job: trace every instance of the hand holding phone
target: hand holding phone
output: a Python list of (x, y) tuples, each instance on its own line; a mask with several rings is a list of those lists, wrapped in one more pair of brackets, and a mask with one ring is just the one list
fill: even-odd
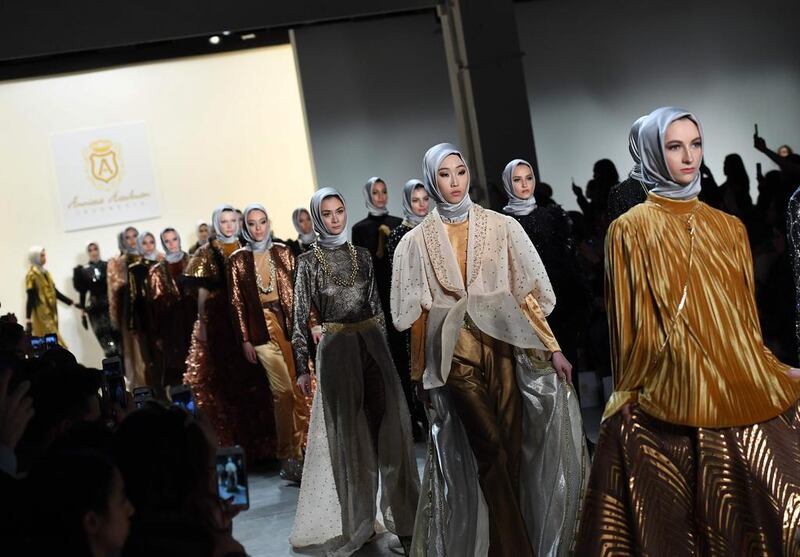
[(180, 406), (187, 410), (191, 415), (196, 415), (196, 403), (191, 388), (186, 385), (173, 385), (169, 387), (169, 397), (173, 405)]

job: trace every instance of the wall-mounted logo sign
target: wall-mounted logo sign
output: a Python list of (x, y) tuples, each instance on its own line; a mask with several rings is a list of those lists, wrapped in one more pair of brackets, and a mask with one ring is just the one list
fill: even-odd
[(60, 199), (60, 205), (64, 230), (70, 231), (130, 222), (159, 217), (158, 195), (146, 125), (142, 122), (95, 129), (79, 130), (52, 135), (52, 146)]

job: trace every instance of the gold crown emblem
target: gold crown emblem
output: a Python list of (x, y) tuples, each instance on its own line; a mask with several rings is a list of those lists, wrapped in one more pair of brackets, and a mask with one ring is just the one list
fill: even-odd
[(107, 153), (111, 151), (113, 147), (113, 143), (108, 140), (98, 140), (91, 143), (90, 147), (93, 152), (98, 155), (102, 155)]

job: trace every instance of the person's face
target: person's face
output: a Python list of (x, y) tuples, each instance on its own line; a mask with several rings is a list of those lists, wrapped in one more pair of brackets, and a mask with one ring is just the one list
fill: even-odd
[(144, 253), (148, 255), (154, 252), (156, 248), (155, 243), (155, 238), (151, 235), (147, 234), (142, 241), (142, 249)]
[(208, 226), (204, 224), (199, 227), (198, 228), (198, 239), (201, 243), (205, 242), (208, 238), (209, 233)]
[(386, 185), (383, 181), (378, 181), (373, 184), (371, 189), (371, 193), (372, 203), (378, 208), (384, 208), (387, 203), (388, 197)]
[(138, 235), (138, 231), (132, 228), (125, 231), (125, 241), (126, 245), (130, 248), (136, 248)]
[(512, 173), (512, 184), (515, 195), (520, 198), (527, 200), (533, 195), (535, 184), (532, 170), (527, 164), (518, 164), (514, 169)]
[(347, 217), (346, 210), (341, 200), (335, 196), (331, 196), (326, 198), (321, 202), (320, 211), (322, 219), (328, 233), (335, 235), (341, 233), (345, 229)]
[(46, 250), (43, 249), (40, 253), (40, 265), (45, 265), (47, 260), (46, 255)]
[(239, 231), (243, 229), (244, 220), (242, 212), (237, 210), (236, 212), (237, 218), (237, 222), (239, 227)]
[(788, 157), (790, 153), (788, 148), (785, 146), (781, 146), (778, 150), (778, 155), (781, 157)]
[(219, 222), (221, 234), (226, 237), (231, 237), (235, 233), (238, 221), (238, 214), (233, 211), (225, 211), (220, 214)]
[(666, 130), (664, 142), (665, 156), (669, 172), (675, 182), (684, 186), (689, 184), (696, 178), (703, 156), (703, 148), (698, 126), (688, 118), (682, 118), (671, 123)]
[(298, 222), (303, 234), (308, 234), (312, 232), (312, 222), (309, 213), (305, 211), (299, 212)]
[(248, 212), (246, 223), (248, 232), (253, 239), (258, 242), (265, 240), (269, 232), (269, 222), (266, 214), (263, 211), (255, 209)]
[(429, 211), (429, 195), (423, 186), (417, 186), (413, 191), (411, 197), (411, 207), (414, 214), (420, 217), (426, 217)]
[(180, 250), (180, 242), (177, 233), (173, 231), (167, 231), (163, 236), (164, 245), (168, 252), (176, 252)]
[(87, 249), (88, 254), (90, 262), (96, 262), (100, 260), (100, 256), (99, 247), (95, 244), (90, 244)]
[(463, 199), (466, 194), (469, 181), (469, 176), (467, 167), (459, 156), (455, 154), (450, 154), (442, 162), (437, 172), (437, 186), (442, 195), (447, 202), (453, 204), (458, 203)]
[(114, 553), (123, 547), (130, 531), (130, 518), (134, 513), (134, 509), (125, 492), (124, 482), (119, 471), (115, 466), (113, 473), (107, 511), (101, 514), (94, 511), (88, 512), (85, 521), (85, 526), (88, 536), (94, 547), (101, 551), (104, 555)]

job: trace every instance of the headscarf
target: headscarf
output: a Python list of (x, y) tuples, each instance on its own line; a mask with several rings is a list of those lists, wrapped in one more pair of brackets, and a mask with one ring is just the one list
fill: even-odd
[[(689, 117), (697, 126), (702, 140), (703, 135), (699, 120), (690, 112), (683, 109), (672, 107), (661, 107), (650, 113), (640, 128), (638, 142), (639, 150), (642, 160), (642, 166), (643, 182), (648, 185), (654, 194), (671, 199), (685, 200), (697, 197), (701, 189), (701, 177), (699, 171), (691, 183), (684, 186), (675, 182), (669, 171), (665, 155), (664, 145), (665, 133), (669, 125), (680, 118)], [(698, 167), (703, 162), (699, 159), (696, 163)]]
[(640, 130), (647, 116), (641, 116), (632, 125), (629, 135), (629, 152), (634, 162), (634, 165), (629, 173), (629, 177), (642, 182), (643, 178), (641, 166), (641, 158), (638, 143), (638, 141)]
[(29, 249), (28, 257), (30, 264), (39, 269), (42, 269), (41, 258), (41, 252), (45, 249), (41, 246), (31, 246)]
[[(198, 235), (198, 247), (206, 244), (211, 236), (213, 232), (208, 228), (210, 228), (207, 222), (201, 220), (196, 222), (196, 232)], [(199, 231), (202, 226), (206, 226), (209, 230), (205, 241), (200, 241), (199, 236)]]
[[(264, 252), (270, 249), (273, 244), (271, 229), (271, 225), (267, 211), (261, 204), (254, 203), (249, 205), (243, 210), (244, 228), (242, 232), (244, 237), (247, 242), (247, 248), (256, 253)], [(267, 232), (264, 239), (260, 241), (257, 241), (251, 236), (247, 227), (247, 220), (249, 212), (254, 210), (259, 210), (263, 212), (267, 218)]]
[(132, 226), (128, 226), (119, 233), (118, 238), (118, 246), (121, 253), (126, 254), (137, 254), (138, 252), (137, 247), (129, 247), (125, 240), (125, 236), (128, 230), (132, 230), (136, 231), (138, 236), (138, 230)]
[[(437, 210), (443, 221), (450, 223), (464, 222), (468, 217), (469, 210), (473, 203), (469, 195), (469, 181), (463, 198), (460, 202), (453, 204), (447, 202), (438, 187), (436, 179), (439, 168), (443, 160), (451, 154), (455, 154), (466, 164), (463, 156), (454, 145), (447, 143), (441, 143), (430, 148), (424, 155), (422, 169), (426, 189), (437, 205)], [(468, 178), (470, 172), (467, 166)]]
[[(99, 244), (93, 241), (88, 243), (87, 242), (86, 249), (88, 255), (89, 251), (89, 250), (91, 246), (95, 246), (97, 250), (98, 254), (98, 260), (96, 261), (100, 261), (100, 255)], [(90, 263), (94, 262), (91, 259), (91, 255), (90, 257)]]
[[(521, 198), (515, 193), (513, 183), (513, 173), (517, 166), (522, 165), (528, 166), (533, 174), (533, 169), (530, 163), (522, 159), (514, 159), (507, 164), (502, 173), (502, 180), (504, 188), (508, 198), (508, 204), (503, 208), (503, 212), (518, 216), (524, 216), (530, 214), (536, 206), (536, 201), (532, 191), (530, 197), (526, 199)], [(535, 174), (534, 176), (534, 189), (536, 184)]]
[[(166, 255), (164, 256), (169, 263), (176, 263), (181, 261), (186, 254), (182, 249), (180, 235), (176, 229), (172, 227), (168, 227), (161, 231), (159, 238)], [(178, 249), (175, 251), (170, 251), (167, 247), (163, 236), (168, 232), (173, 232), (176, 234), (178, 242)]]
[(311, 215), (307, 209), (303, 207), (295, 209), (292, 214), (292, 221), (295, 229), (298, 234), (298, 240), (305, 245), (309, 245), (316, 241), (317, 236), (313, 228), (313, 221), (311, 230), (308, 234), (304, 233), (300, 223), (300, 215), (304, 212), (309, 215), (309, 219), (311, 219)]
[[(388, 210), (385, 206), (382, 208), (375, 206), (372, 200), (372, 189), (377, 182), (382, 182), (386, 186), (386, 182), (381, 178), (376, 176), (369, 179), (364, 186), (363, 190), (365, 199), (365, 205), (370, 215), (375, 216), (382, 216), (387, 214)], [(387, 196), (388, 194), (388, 186), (387, 188)]]
[[(212, 216), (212, 223), (214, 228), (216, 240), (223, 244), (231, 244), (238, 241), (239, 228), (238, 223), (238, 214), (233, 206), (228, 204), (223, 204), (214, 209)], [(236, 228), (231, 236), (226, 236), (221, 232), (220, 221), (222, 213), (228, 211), (233, 212), (236, 217)]]
[(143, 242), (146, 236), (151, 236), (155, 242), (155, 237), (150, 231), (145, 231), (138, 235), (137, 240), (137, 253), (146, 259), (152, 261), (156, 261), (158, 253), (154, 245), (153, 251), (149, 254), (145, 254), (143, 247)]
[(346, 209), (346, 204), (342, 195), (334, 187), (323, 187), (315, 192), (312, 197), (310, 203), (310, 213), (315, 231), (318, 235), (317, 243), (324, 248), (332, 249), (342, 245), (347, 242), (347, 230), (343, 227), (342, 233), (336, 234), (331, 234), (327, 229), (322, 218), (321, 211), (321, 203), (325, 198), (333, 196), (339, 198)]
[(406, 182), (403, 188), (403, 195), (402, 204), (404, 215), (404, 223), (411, 227), (413, 227), (420, 223), (425, 217), (417, 215), (413, 210), (412, 203), (412, 197), (415, 190), (419, 187), (426, 188), (423, 182), (417, 179), (411, 179)]

